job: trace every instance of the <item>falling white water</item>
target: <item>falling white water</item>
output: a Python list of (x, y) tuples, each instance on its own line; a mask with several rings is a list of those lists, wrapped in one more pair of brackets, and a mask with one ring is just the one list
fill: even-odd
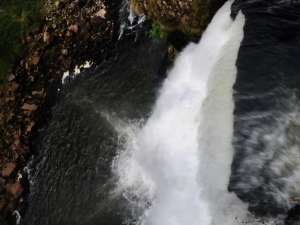
[[(125, 1), (127, 0), (123, 1), (121, 7), (119, 11), (120, 25), (118, 40), (120, 40), (125, 30), (133, 30), (133, 29), (138, 27), (146, 20), (146, 16), (143, 14), (137, 15), (134, 11), (130, 6), (130, 1)], [(128, 13), (128, 17), (127, 15)]]
[(127, 128), (117, 129), (121, 134), (125, 134), (127, 141), (125, 148), (115, 159), (113, 163), (113, 169), (119, 179), (118, 187), (114, 194), (122, 192), (133, 209), (142, 209), (143, 213), (137, 223), (148, 225), (229, 225), (236, 224), (236, 217), (241, 221), (246, 218), (247, 205), (241, 202), (234, 194), (230, 194), (227, 190), (233, 153), (231, 142), (233, 131), (233, 111), (232, 88), (237, 73), (235, 65), (237, 54), (243, 35), (244, 16), (240, 12), (235, 21), (231, 21), (230, 14), (231, 1), (225, 4), (217, 13), (203, 36), (199, 44), (190, 44), (179, 56), (161, 90), (152, 115), (144, 126), (138, 130)]
[(227, 187), (229, 182), (229, 178), (231, 173), (231, 165), (233, 158), (233, 154), (234, 150), (232, 145), (233, 131), (233, 113), (234, 107), (232, 87), (236, 79), (237, 70), (235, 64), (239, 47), (243, 37), (244, 17), (240, 11), (235, 21), (228, 28), (225, 36), (227, 40), (219, 53), (217, 61), (211, 71), (206, 86), (206, 97), (202, 103), (201, 112), (201, 121), (198, 130), (199, 155), (200, 159), (199, 168), (198, 180), (201, 190), (200, 199), (206, 202), (211, 220), (211, 224), (237, 224), (235, 217), (240, 222), (247, 221), (246, 213), (248, 205), (241, 202), (234, 193), (228, 193)]
[(18, 211), (16, 210), (15, 209), (12, 213), (13, 216), (16, 216), (16, 223), (15, 221), (16, 225), (19, 225), (21, 220), (21, 217)]

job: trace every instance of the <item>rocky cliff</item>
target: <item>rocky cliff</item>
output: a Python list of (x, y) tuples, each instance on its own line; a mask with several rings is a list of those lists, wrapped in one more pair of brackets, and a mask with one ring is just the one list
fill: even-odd
[[(38, 29), (32, 30), (22, 41), (23, 45), (18, 53), (19, 57), (12, 70), (7, 76), (7, 84), (0, 94), (0, 220), (0, 224), (9, 224), (9, 219), (15, 209), (23, 215), (26, 210), (26, 203), (19, 199), (28, 193), (28, 182), (21, 169), (25, 166), (27, 161), (34, 151), (33, 147), (36, 137), (36, 129), (45, 122), (49, 110), (53, 104), (64, 72), (68, 70), (73, 71), (76, 65), (81, 65), (88, 61), (99, 62), (104, 58), (109, 56), (109, 52), (117, 38), (116, 23), (118, 17), (119, 1), (107, 0), (47, 0), (44, 7), (45, 11), (45, 16)], [(170, 60), (173, 60), (177, 50), (181, 50), (190, 40), (197, 41), (216, 10), (225, 0), (133, 0), (130, 5), (139, 13), (144, 13), (148, 18), (159, 23), (166, 38), (170, 44), (169, 49)]]
[(172, 62), (174, 56), (180, 51), (191, 41), (195, 42), (199, 41), (201, 35), (217, 10), (223, 5), (226, 0), (131, 0), (131, 7), (139, 14), (144, 13), (147, 18), (160, 24), (163, 33), (169, 45), (168, 51)]
[(116, 20), (118, 16), (118, 3), (107, 0), (65, 0), (55, 1), (49, 0), (45, 2), (45, 16), (38, 29), (31, 31), (22, 41), (23, 45), (19, 53), (19, 58), (11, 72), (7, 77), (7, 84), (0, 94), (0, 160), (0, 224), (5, 224), (5, 222), (16, 208), (23, 215), (25, 203), (20, 202), (20, 198), (28, 189), (28, 182), (21, 170), (33, 152), (32, 144), (35, 140), (35, 129), (46, 120), (47, 114), (56, 96), (63, 73), (68, 70), (73, 71), (76, 65), (81, 65), (88, 61), (98, 62), (106, 57), (116, 37)]

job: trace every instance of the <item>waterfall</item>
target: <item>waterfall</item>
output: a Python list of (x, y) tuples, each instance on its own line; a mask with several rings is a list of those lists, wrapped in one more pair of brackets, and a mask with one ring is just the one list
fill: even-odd
[(248, 205), (240, 201), (234, 193), (229, 193), (227, 189), (230, 175), (230, 168), (233, 157), (233, 148), (231, 142), (233, 134), (233, 111), (234, 107), (232, 87), (235, 81), (237, 72), (235, 65), (240, 44), (243, 37), (244, 16), (240, 11), (234, 22), (230, 17), (232, 1), (228, 1), (217, 13), (198, 44), (190, 44), (179, 55), (175, 63), (163, 85), (151, 116), (143, 127), (139, 128), (133, 125), (117, 130), (125, 136), (126, 142), (113, 162), (112, 168), (119, 180), (118, 187), (113, 193), (123, 193), (133, 211), (133, 214), (140, 214), (139, 218), (135, 218), (135, 222), (130, 220), (129, 224), (138, 223), (149, 225), (200, 225), (229, 225), (237, 223), (236, 218), (241, 221), (246, 219)]
[(136, 35), (135, 41), (136, 41), (139, 34), (138, 31), (138, 29), (142, 27), (143, 23), (146, 19), (146, 17), (144, 14), (138, 15), (137, 16), (133, 9), (130, 8), (130, 1), (124, 0), (121, 5), (119, 12), (119, 20), (120, 26), (119, 31), (118, 40), (120, 40), (124, 33), (124, 31), (129, 31), (129, 33), (135, 33)]
[(30, 195), (20, 201), (29, 206), (25, 216), (23, 211), (15, 211), (13, 217), (22, 225), (58, 224), (115, 225), (231, 225), (243, 224), (299, 225), (300, 155), (300, 92), (299, 65), (300, 51), (300, 30), (299, 3), (295, 1), (236, 0), (227, 2), (217, 13), (198, 44), (189, 44), (178, 56), (172, 68), (165, 77), (164, 64), (166, 46), (155, 42), (145, 35), (139, 35), (147, 29), (147, 24), (143, 25), (144, 16), (135, 16), (124, 1), (120, 11), (120, 37), (110, 59), (86, 69), (66, 82), (61, 90), (48, 122), (38, 133), (37, 152), (24, 169), (24, 176), (28, 176), (30, 184)]

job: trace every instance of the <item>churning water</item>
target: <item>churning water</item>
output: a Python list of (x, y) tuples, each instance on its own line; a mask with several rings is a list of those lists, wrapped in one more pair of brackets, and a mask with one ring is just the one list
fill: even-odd
[(230, 7), (232, 2), (227, 2), (219, 11), (204, 34), (199, 44), (190, 44), (180, 55), (164, 83), (151, 116), (143, 128), (136, 133), (127, 133), (128, 143), (126, 150), (117, 157), (114, 162), (114, 169), (119, 178), (119, 185), (118, 189), (123, 188), (130, 203), (146, 209), (143, 223), (155, 225), (162, 224), (168, 225), (179, 224), (234, 224), (236, 215), (243, 220), (248, 205), (242, 203), (234, 194), (228, 192), (227, 187), (229, 180), (233, 151), (231, 143), (233, 132), (233, 108), (232, 87), (235, 81), (237, 71), (235, 65), (238, 50), (243, 37), (244, 18), (241, 12), (234, 21), (230, 17)]
[(42, 138), (38, 146), (38, 151), (29, 168), (32, 192), (29, 197), (30, 208), (21, 224), (36, 225), (42, 224), (57, 225), (63, 224), (108, 225), (134, 224), (139, 225), (229, 225), (246, 223), (251, 224), (300, 224), (299, 216), (300, 152), (300, 119), (299, 115), (300, 79), (300, 25), (299, 7), (297, 2), (277, 0), (271, 1), (237, 0), (227, 2), (217, 13), (198, 44), (189, 44), (179, 55), (163, 84), (165, 48), (146, 37), (140, 37), (140, 30), (143, 18), (121, 10), (123, 18), (129, 18), (129, 23), (121, 25), (119, 48), (115, 57), (110, 61), (88, 69), (64, 85), (47, 126), (41, 132)]

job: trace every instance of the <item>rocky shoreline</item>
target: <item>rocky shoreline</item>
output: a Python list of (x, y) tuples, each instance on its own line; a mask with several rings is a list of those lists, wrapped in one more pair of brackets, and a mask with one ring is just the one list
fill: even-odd
[[(26, 211), (26, 201), (20, 200), (28, 194), (29, 186), (26, 174), (22, 174), (22, 170), (30, 157), (34, 152), (34, 145), (36, 138), (36, 131), (46, 121), (49, 111), (54, 103), (64, 71), (74, 71), (76, 65), (82, 65), (87, 61), (92, 61), (97, 64), (103, 59), (107, 58), (117, 39), (117, 23), (121, 1), (107, 0), (45, 0), (45, 16), (38, 29), (31, 31), (22, 41), (22, 49), (18, 52), (19, 58), (11, 72), (7, 77), (7, 83), (5, 87), (0, 93), (0, 138), (0, 174), (0, 224), (11, 224), (12, 215), (15, 209), (23, 216)], [(195, 41), (199, 40), (202, 31), (217, 8), (225, 0), (203, 0), (195, 1), (200, 7), (193, 8), (194, 1), (168, 1), (138, 0), (131, 2), (131, 6), (137, 13), (145, 13), (148, 19), (160, 20), (163, 29), (166, 34), (169, 45), (168, 50), (168, 57), (169, 63), (173, 62), (178, 50), (179, 51), (191, 40)], [(214, 8), (211, 2), (216, 2), (217, 7)], [(193, 15), (188, 17), (184, 15)]]
[(36, 137), (36, 129), (46, 121), (47, 114), (54, 102), (64, 71), (74, 71), (76, 65), (82, 65), (87, 61), (99, 62), (107, 56), (117, 37), (116, 24), (118, 17), (118, 3), (108, 0), (78, 0), (74, 1), (68, 0), (53, 1), (49, 0), (45, 3), (46, 14), (38, 30), (31, 31), (22, 41), (23, 45), (18, 53), (19, 58), (7, 79), (7, 84), (0, 94), (0, 134), (4, 137), (0, 144), (1, 151), (0, 156), (0, 224), (10, 224), (9, 219), (15, 209), (22, 215), (26, 212), (26, 204), (20, 200), (28, 191), (28, 181), (21, 171), (34, 151), (33, 144)]

